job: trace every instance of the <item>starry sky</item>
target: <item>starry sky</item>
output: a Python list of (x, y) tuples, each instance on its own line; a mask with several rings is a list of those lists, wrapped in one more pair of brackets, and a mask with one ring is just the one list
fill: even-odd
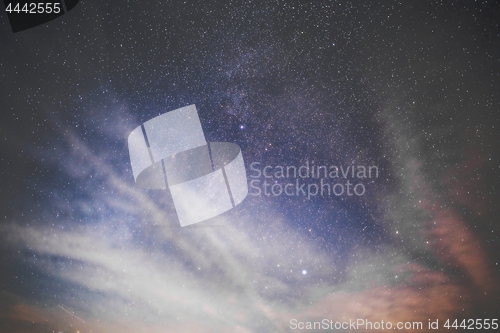
[[(290, 320), (306, 321), (363, 319), (390, 322), (424, 322), (438, 319), (499, 318), (500, 198), (500, 4), (494, 1), (211, 1), (81, 1), (72, 11), (53, 21), (13, 34), (5, 14), (0, 18), (0, 332), (110, 332), (220, 332), (243, 333), (292, 332)], [(307, 161), (320, 165), (377, 165), (380, 177), (366, 181), (364, 196), (248, 196), (239, 206), (215, 218), (181, 229), (169, 191), (141, 189), (134, 184), (126, 137), (136, 127), (157, 115), (195, 103), (207, 141), (233, 142), (240, 145), (249, 176), (249, 164), (301, 166)]]

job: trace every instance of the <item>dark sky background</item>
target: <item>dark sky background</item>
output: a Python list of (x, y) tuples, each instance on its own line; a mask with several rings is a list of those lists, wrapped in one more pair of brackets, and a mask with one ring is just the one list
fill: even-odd
[[(423, 321), (425, 330), (428, 320), (499, 318), (500, 188), (500, 3), (493, 1), (176, 1), (82, 1), (72, 11), (51, 22), (13, 34), (5, 12), (0, 19), (0, 332), (232, 332), (291, 332), (290, 319), (306, 321), (359, 319), (390, 322)], [(153, 117), (190, 104), (196, 104), (207, 140), (234, 142), (241, 147), (249, 175), (249, 164), (301, 166), (307, 161), (320, 165), (378, 165), (380, 177), (366, 181), (365, 196), (285, 197), (248, 196), (237, 208), (196, 226), (180, 228), (168, 191), (139, 189), (133, 182), (126, 139), (133, 129)]]

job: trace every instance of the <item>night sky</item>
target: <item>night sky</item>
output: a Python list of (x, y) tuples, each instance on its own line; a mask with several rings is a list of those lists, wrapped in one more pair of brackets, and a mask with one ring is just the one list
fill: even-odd
[[(251, 333), (294, 332), (291, 322), (368, 320), (374, 322), (423, 322), (423, 329), (407, 332), (425, 332), (429, 321), (439, 320), (440, 330), (447, 319), (499, 319), (500, 307), (500, 193), (500, 3), (493, 1), (217, 1), (81, 1), (72, 11), (48, 23), (13, 34), (5, 12), (0, 19), (0, 332), (128, 333), (203, 332)], [(367, 188), (363, 196), (249, 195), (239, 206), (217, 217), (188, 227), (180, 227), (169, 190), (146, 190), (135, 186), (126, 139), (133, 129), (155, 116), (192, 104), (197, 107), (207, 141), (233, 142), (240, 145), (250, 183), (254, 161), (261, 166), (378, 166), (378, 177), (360, 180)], [(305, 331), (366, 332), (368, 328), (337, 330), (301, 330)], [(295, 183), (296, 179), (270, 179), (271, 184)], [(318, 180), (298, 179), (308, 184)]]

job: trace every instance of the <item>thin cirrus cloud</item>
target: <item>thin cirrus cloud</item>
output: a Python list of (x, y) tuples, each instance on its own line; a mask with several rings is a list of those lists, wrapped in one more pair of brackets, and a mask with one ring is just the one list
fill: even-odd
[[(266, 322), (272, 326), (272, 321), (263, 304), (282, 294), (294, 295), (293, 286), (284, 279), (292, 271), (298, 272), (294, 258), (300, 257), (304, 262), (319, 263), (326, 269), (321, 274), (334, 274), (335, 268), (328, 269), (328, 255), (301, 241), (299, 236), (290, 231), (283, 232), (268, 242), (264, 237), (269, 231), (263, 225), (256, 227), (252, 225), (258, 219), (268, 219), (272, 212), (238, 216), (238, 225), (233, 225), (228, 217), (220, 217), (215, 221), (220, 227), (193, 229), (181, 232), (168, 224), (169, 217), (161, 207), (131, 182), (124, 180), (121, 174), (70, 132), (68, 139), (71, 152), (66, 159), (73, 162), (65, 170), (71, 179), (95, 178), (106, 191), (91, 196), (91, 204), (83, 205), (83, 200), (75, 200), (75, 206), (84, 205), (87, 212), (98, 206), (101, 214), (109, 217), (95, 224), (66, 224), (65, 229), (55, 228), (48, 223), (20, 226), (13, 222), (0, 227), (9, 248), (28, 250), (33, 256), (31, 264), (38, 270), (69, 285), (83, 288), (87, 291), (67, 295), (71, 309), (81, 309), (80, 317), (85, 318), (86, 325), (94, 320), (117, 323), (132, 320), (147, 326), (152, 323), (188, 322), (198, 328), (201, 322), (207, 331), (247, 327), (252, 330), (255, 322)], [(134, 235), (134, 229), (143, 229), (143, 235), (137, 239)], [(274, 217), (273, 228), (278, 228), (280, 217)], [(10, 319), (15, 320), (18, 312), (14, 306)], [(50, 312), (59, 311), (55, 303)], [(279, 271), (269, 270), (269, 266), (277, 267)], [(252, 238), (248, 233), (251, 225)]]
[[(416, 227), (423, 234), (411, 244), (438, 259), (444, 267), (451, 266), (460, 276), (452, 275), (450, 270), (435, 270), (411, 258), (398, 244), (377, 249), (357, 245), (350, 256), (346, 274), (332, 263), (333, 251), (326, 251), (300, 237), (299, 232), (285, 226), (287, 221), (265, 200), (258, 200), (234, 214), (220, 215), (206, 227), (181, 230), (169, 210), (174, 207), (164, 198), (152, 198), (133, 184), (130, 172), (110, 161), (111, 151), (103, 150), (97, 153), (81, 140), (74, 131), (67, 130), (67, 147), (71, 147), (65, 159), (50, 162), (60, 164), (69, 179), (77, 183), (87, 199), (74, 198), (68, 205), (58, 206), (67, 220), (55, 227), (47, 213), (46, 220), (19, 224), (14, 221), (2, 224), (0, 233), (5, 241), (3, 245), (13, 252), (19, 251), (18, 258), (29, 262), (33, 270), (60, 282), (62, 297), (42, 306), (36, 300), (13, 296), (3, 315), (4, 327), (19, 327), (26, 325), (34, 331), (43, 327), (54, 329), (76, 328), (80, 331), (133, 332), (141, 331), (156, 332), (172, 331), (195, 332), (287, 332), (290, 318), (307, 320), (361, 318), (378, 321), (382, 318), (391, 321), (441, 319), (460, 313), (496, 294), (486, 256), (480, 248), (480, 242), (452, 209), (438, 209), (438, 201), (422, 200), (435, 197), (435, 193), (427, 188), (423, 175), (413, 166), (415, 162), (411, 150), (398, 161), (416, 172), (400, 189), (422, 203), (416, 209), (426, 216)], [(400, 228), (415, 228), (414, 221), (405, 220), (410, 214), (399, 207)], [(313, 280), (301, 273), (306, 265), (315, 276)], [(115, 129), (113, 136), (128, 132), (126, 125)], [(341, 282), (332, 283), (332, 275)], [(482, 291), (475, 296), (473, 290)], [(78, 220), (73, 214), (78, 210)]]

